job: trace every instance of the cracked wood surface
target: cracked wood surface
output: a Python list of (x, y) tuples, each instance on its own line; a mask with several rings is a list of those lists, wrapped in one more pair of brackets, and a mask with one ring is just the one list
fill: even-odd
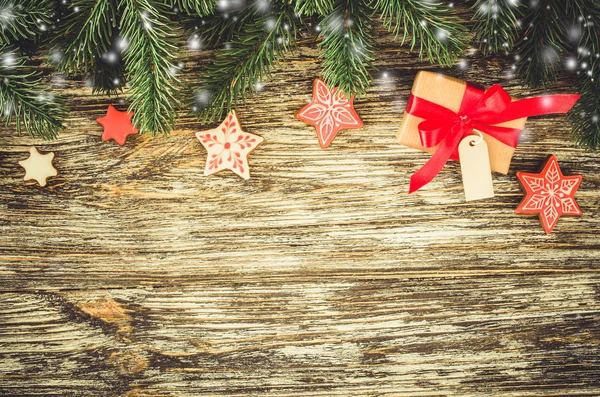
[[(250, 157), (251, 179), (247, 182), (227, 171), (203, 178), (205, 152), (193, 134), (207, 127), (184, 115), (171, 137), (131, 136), (124, 147), (101, 141), (102, 128), (95, 121), (111, 103), (124, 110), (121, 99), (93, 96), (80, 79), (51, 80), (73, 112), (59, 140), (46, 142), (15, 135), (9, 127), (0, 129), (0, 395), (31, 396), (461, 396), (600, 396), (600, 189), (600, 155), (574, 148), (564, 115), (530, 119), (507, 176), (494, 174), (495, 199), (465, 204), (458, 163), (451, 163), (424, 191), (408, 196), (409, 177), (430, 155), (397, 145), (395, 136), (416, 71), (434, 68), (391, 41), (382, 40), (374, 85), (366, 96), (355, 101), (365, 128), (342, 131), (327, 151), (319, 148), (314, 130), (292, 117), (310, 98), (313, 78), (320, 73), (315, 46), (303, 45), (265, 81), (265, 91), (254, 95), (250, 105), (237, 107), (243, 128), (266, 139)], [(576, 197), (584, 213), (583, 218), (562, 218), (551, 235), (545, 235), (536, 217), (513, 214), (522, 196), (514, 171), (536, 171), (550, 153), (556, 155), (565, 173), (585, 175)], [(467, 71), (445, 70), (450, 75), (488, 85), (498, 81), (516, 98), (540, 93), (503, 76), (510, 62), (473, 59)], [(24, 173), (18, 164), (33, 143), (43, 152), (55, 151), (58, 173), (44, 189), (22, 180)], [(185, 60), (192, 73), (208, 53)], [(570, 82), (564, 79), (551, 88), (553, 92), (569, 92)]]

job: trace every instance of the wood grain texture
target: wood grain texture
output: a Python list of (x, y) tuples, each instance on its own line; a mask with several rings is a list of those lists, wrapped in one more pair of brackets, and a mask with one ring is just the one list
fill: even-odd
[[(206, 127), (184, 114), (171, 137), (133, 136), (124, 147), (100, 141), (101, 127), (93, 121), (112, 103), (124, 110), (123, 98), (94, 97), (81, 80), (48, 76), (73, 111), (66, 130), (57, 141), (45, 142), (14, 134), (10, 128), (0, 129), (0, 394), (4, 396), (439, 396), (600, 396), (600, 155), (574, 148), (564, 115), (530, 119), (508, 175), (494, 174), (496, 198), (466, 204), (462, 191), (459, 164), (450, 163), (430, 185), (414, 195), (407, 195), (409, 177), (430, 155), (396, 144), (395, 136), (416, 71), (434, 68), (382, 34), (374, 83), (368, 94), (355, 102), (366, 127), (342, 132), (327, 150), (320, 149), (313, 129), (292, 117), (310, 98), (313, 79), (320, 71), (315, 44), (304, 43), (280, 66), (249, 105), (237, 108), (243, 128), (266, 139), (250, 158), (252, 178), (246, 182), (229, 171), (203, 178), (205, 151), (192, 134)], [(551, 235), (545, 235), (536, 217), (513, 214), (522, 197), (515, 170), (536, 171), (550, 153), (556, 155), (565, 173), (585, 175), (576, 197), (584, 213), (583, 218), (562, 218)], [(515, 98), (544, 93), (524, 88), (506, 75), (511, 62), (500, 59), (485, 61), (473, 55), (466, 70), (443, 70), (450, 75), (488, 85), (499, 81)], [(58, 175), (44, 188), (22, 180), (24, 173), (18, 164), (34, 143), (42, 152), (55, 151)], [(211, 54), (196, 53), (183, 60), (193, 75)], [(564, 79), (552, 87), (552, 92), (570, 92), (570, 82)]]

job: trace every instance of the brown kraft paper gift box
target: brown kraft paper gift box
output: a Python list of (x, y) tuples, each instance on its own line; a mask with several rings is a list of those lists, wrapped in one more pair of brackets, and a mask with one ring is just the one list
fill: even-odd
[[(459, 111), (466, 87), (466, 82), (440, 74), (421, 70), (416, 77), (411, 91), (413, 95), (445, 107), (455, 112)], [(484, 133), (482, 134), (488, 146), (491, 170), (504, 174), (508, 172), (515, 149)], [(405, 112), (401, 125), (396, 135), (399, 143), (409, 147), (432, 153), (436, 151), (438, 147), (426, 148), (421, 145), (418, 126), (423, 119), (416, 117)], [(522, 118), (497, 125), (511, 128), (524, 129), (527, 118)]]

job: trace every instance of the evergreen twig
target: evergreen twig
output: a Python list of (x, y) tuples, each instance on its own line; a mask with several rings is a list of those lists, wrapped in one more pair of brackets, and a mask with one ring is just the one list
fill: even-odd
[(319, 45), (324, 50), (322, 54), (323, 62), (322, 70), (323, 78), (329, 86), (336, 87), (347, 96), (364, 94), (372, 79), (369, 70), (374, 59), (373, 38), (373, 28), (370, 22), (370, 10), (366, 0), (338, 0), (334, 9), (322, 20), (320, 36), (324, 39)]
[[(127, 82), (124, 65), (120, 53), (116, 51), (112, 51), (110, 55), (106, 56), (96, 57), (95, 66), (91, 72), (92, 94), (101, 93), (109, 96), (115, 94), (119, 91), (122, 91)], [(115, 57), (115, 60), (111, 60), (110, 57)]]
[(119, 20), (116, 0), (74, 0), (66, 10), (67, 15), (63, 17), (64, 21), (59, 27), (59, 31), (53, 39), (54, 46), (51, 51), (51, 59), (57, 57), (56, 68), (61, 72), (71, 75), (81, 73), (90, 76), (93, 87), (93, 93), (113, 94), (124, 85), (126, 81), (121, 56), (121, 48), (116, 48), (126, 44), (118, 38), (118, 32), (117, 28)]
[(381, 13), (385, 26), (397, 36), (402, 32), (402, 44), (410, 38), (410, 46), (411, 50), (419, 45), (419, 56), (425, 56), (433, 63), (438, 63), (444, 66), (452, 66), (468, 42), (468, 31), (463, 21), (454, 15), (451, 9), (446, 5), (438, 0), (423, 1), (417, 0), (375, 0), (375, 6)]
[[(58, 71), (69, 73), (89, 73), (94, 69), (97, 58), (108, 51), (111, 45), (111, 40), (113, 36), (113, 29), (117, 26), (118, 20), (116, 6), (113, 0), (76, 0), (71, 3), (69, 8), (71, 13), (66, 18), (54, 40), (55, 44), (53, 51), (60, 53), (61, 58), (57, 65)], [(66, 44), (62, 49), (62, 43)]]
[(130, 110), (134, 111), (133, 124), (139, 129), (140, 133), (150, 132), (153, 136), (158, 133), (168, 134), (172, 130), (178, 105), (175, 92), (179, 82), (175, 75), (174, 52), (174, 34), (168, 23), (167, 10), (159, 3), (148, 0), (120, 0), (122, 35), (129, 43), (124, 59), (126, 64), (126, 71), (129, 81), (129, 97), (131, 101)]
[(321, 16), (325, 16), (332, 12), (335, 6), (335, 1), (329, 0), (297, 0), (295, 5), (295, 9), (300, 15), (304, 15), (309, 16), (315, 14), (317, 14)]
[(193, 20), (195, 27), (201, 27), (200, 34), (205, 43), (212, 47), (217, 47), (228, 42), (247, 24), (253, 22), (258, 15), (266, 13), (270, 9), (262, 9), (257, 6), (261, 4), (260, 0), (248, 5), (238, 10), (235, 10), (226, 14), (211, 15), (200, 20), (196, 17)]
[(521, 18), (524, 5), (517, 1), (513, 0), (477, 0), (473, 7), (475, 11), (472, 19), (476, 22), (472, 30), (475, 32), (475, 41), (485, 55), (495, 54), (502, 51), (507, 52), (512, 49), (519, 36), (519, 18)]
[(252, 23), (248, 21), (231, 40), (226, 47), (216, 52), (214, 60), (208, 67), (204, 79), (204, 83), (196, 93), (192, 104), (193, 108), (204, 122), (214, 121), (228, 112), (240, 101), (245, 101), (248, 92), (257, 91), (257, 84), (261, 84), (275, 63), (286, 54), (294, 43), (297, 33), (297, 18), (292, 8), (285, 5), (274, 5), (272, 10), (264, 15), (259, 12), (254, 3), (247, 6), (254, 8)]
[(188, 14), (201, 17), (213, 14), (215, 6), (216, 0), (167, 0), (168, 4), (172, 9), (177, 8), (182, 11)]
[(51, 17), (54, 10), (54, 5), (52, 0), (0, 0), (0, 45), (4, 45), (13, 44), (21, 40), (30, 40), (35, 41), (44, 30), (48, 28), (51, 23)]
[(515, 47), (518, 58), (516, 64), (516, 71), (528, 85), (535, 87), (544, 86), (549, 82), (554, 81), (558, 72), (561, 68), (560, 60), (567, 47), (567, 39), (564, 25), (566, 21), (564, 7), (558, 4), (553, 7), (545, 5), (543, 0), (529, 5), (522, 22), (522, 33), (521, 38)]
[(577, 81), (577, 90), (583, 95), (573, 108), (569, 114), (569, 118), (573, 124), (573, 132), (576, 143), (584, 148), (594, 150), (600, 149), (600, 4), (596, 2), (571, 3), (574, 16), (573, 24), (577, 23), (581, 29), (581, 37), (577, 48), (579, 64), (587, 67), (580, 66), (579, 75)]
[(0, 62), (0, 89), (1, 119), (7, 126), (14, 121), (17, 133), (21, 133), (24, 129), (31, 137), (40, 137), (46, 139), (54, 139), (63, 127), (61, 121), (64, 116), (64, 109), (56, 101), (52, 94), (44, 94), (44, 88), (40, 77), (41, 73), (26, 65), (26, 58), (17, 54), (14, 50), (0, 45), (0, 52), (3, 56), (3, 62)]

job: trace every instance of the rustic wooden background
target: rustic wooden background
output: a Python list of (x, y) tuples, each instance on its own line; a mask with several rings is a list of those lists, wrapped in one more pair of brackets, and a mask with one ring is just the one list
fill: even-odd
[[(124, 147), (101, 141), (102, 128), (94, 120), (105, 113), (108, 103), (124, 109), (123, 98), (93, 97), (80, 78), (47, 77), (73, 111), (66, 130), (57, 141), (46, 142), (15, 135), (11, 127), (0, 130), (0, 394), (24, 396), (462, 396), (600, 396), (600, 155), (574, 148), (565, 116), (530, 119), (508, 175), (494, 175), (497, 198), (465, 204), (458, 165), (450, 163), (434, 182), (417, 194), (407, 195), (409, 178), (430, 156), (395, 143), (395, 136), (415, 73), (421, 69), (437, 70), (386, 36), (381, 36), (373, 88), (355, 103), (366, 127), (342, 132), (327, 151), (319, 148), (314, 130), (292, 117), (310, 98), (313, 79), (320, 73), (315, 43), (305, 42), (277, 69), (249, 105), (238, 108), (242, 126), (266, 140), (250, 157), (252, 178), (247, 182), (229, 172), (203, 178), (205, 151), (192, 134), (207, 127), (184, 115), (171, 137), (133, 136)], [(522, 197), (515, 170), (537, 171), (549, 154), (556, 154), (565, 173), (585, 175), (576, 197), (585, 215), (581, 218), (562, 218), (552, 235), (545, 235), (536, 217), (513, 214)], [(466, 69), (445, 69), (445, 73), (487, 85), (500, 81), (512, 95), (520, 97), (545, 92), (527, 89), (509, 75), (509, 59), (484, 60), (472, 52)], [(56, 153), (57, 176), (44, 188), (22, 180), (24, 172), (17, 162), (27, 157), (30, 145)], [(184, 60), (193, 73), (211, 55), (197, 52)], [(572, 84), (566, 78), (550, 88), (552, 92), (568, 92)]]

